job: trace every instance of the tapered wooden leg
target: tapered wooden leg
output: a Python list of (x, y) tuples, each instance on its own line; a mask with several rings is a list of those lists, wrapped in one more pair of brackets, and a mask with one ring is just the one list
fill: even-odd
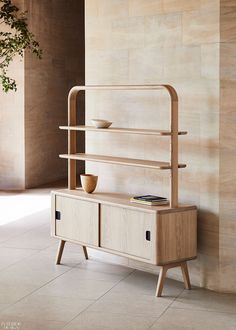
[(181, 268), (183, 276), (185, 288), (189, 290), (191, 289), (191, 287), (189, 275), (187, 264), (187, 262), (182, 262), (181, 264)]
[(65, 244), (65, 241), (63, 240), (62, 239), (59, 243), (58, 250), (56, 258), (56, 264), (60, 264), (64, 248)]
[(183, 262), (178, 262), (161, 266), (161, 267), (158, 279), (156, 294), (157, 297), (159, 297), (163, 294), (162, 293), (164, 282), (168, 269), (177, 267), (181, 267), (182, 272), (184, 281), (185, 288), (190, 290), (191, 288), (190, 280), (188, 271), (187, 262), (185, 261), (181, 261)]
[(161, 266), (161, 267), (158, 279), (157, 287), (156, 292), (156, 296), (159, 297), (163, 294), (162, 293), (164, 282), (168, 268), (165, 266)]
[(88, 259), (88, 254), (86, 246), (83, 246), (83, 251), (86, 259), (88, 260), (89, 258)]

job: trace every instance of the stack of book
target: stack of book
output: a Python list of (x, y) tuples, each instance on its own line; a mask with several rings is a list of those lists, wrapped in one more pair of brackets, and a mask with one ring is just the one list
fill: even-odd
[(144, 195), (142, 196), (136, 196), (131, 198), (130, 200), (131, 202), (136, 203), (153, 206), (164, 205), (165, 205), (169, 204), (169, 200), (168, 202), (167, 198), (162, 197), (153, 195)]

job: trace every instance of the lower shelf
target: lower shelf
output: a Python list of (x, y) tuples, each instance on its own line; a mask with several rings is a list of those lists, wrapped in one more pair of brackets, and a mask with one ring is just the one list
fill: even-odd
[[(171, 166), (169, 162), (159, 161), (155, 161), (136, 159), (117, 157), (106, 156), (102, 155), (90, 154), (81, 153), (78, 153), (74, 154), (62, 154), (58, 157), (62, 158), (76, 160), (81, 160), (106, 163), (122, 165), (140, 167), (156, 169), (165, 170), (171, 169)], [(184, 164), (179, 164), (178, 167), (180, 168), (184, 168), (187, 166)]]

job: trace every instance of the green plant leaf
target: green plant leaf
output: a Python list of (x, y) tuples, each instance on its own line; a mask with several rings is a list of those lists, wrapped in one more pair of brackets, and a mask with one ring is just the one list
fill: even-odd
[(18, 7), (13, 4), (11, 0), (0, 0), (0, 27), (4, 25), (10, 27), (11, 31), (9, 32), (0, 31), (0, 83), (4, 92), (7, 92), (11, 90), (16, 91), (17, 89), (16, 81), (8, 76), (8, 68), (11, 63), (17, 55), (23, 57), (25, 49), (27, 49), (40, 59), (42, 58), (42, 51), (40, 48), (39, 44), (35, 39), (34, 35), (28, 30), (27, 17), (27, 12), (20, 12)]

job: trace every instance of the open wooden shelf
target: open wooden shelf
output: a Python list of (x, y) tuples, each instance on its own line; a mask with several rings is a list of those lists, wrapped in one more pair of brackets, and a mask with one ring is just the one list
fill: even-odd
[[(179, 131), (178, 126), (178, 96), (176, 91), (172, 86), (165, 84), (151, 85), (98, 85), (76, 86), (71, 89), (68, 96), (68, 125), (59, 127), (68, 132), (68, 154), (59, 156), (68, 159), (68, 188), (72, 190), (76, 189), (77, 184), (76, 180), (77, 176), (76, 169), (76, 161), (79, 160), (99, 162), (114, 164), (156, 169), (170, 169), (170, 206), (175, 208), (178, 207), (178, 169), (186, 167), (184, 164), (179, 164), (178, 159), (178, 137), (188, 133), (185, 131)], [(134, 128), (127, 128), (111, 127), (108, 129), (98, 129), (92, 126), (86, 125), (80, 125), (79, 122), (77, 98), (80, 93), (85, 94), (89, 91), (153, 91), (165, 90), (170, 98), (170, 104), (169, 111), (170, 113), (169, 128), (164, 130), (156, 129)], [(156, 136), (168, 136), (170, 141), (169, 146), (169, 161), (165, 162), (159, 161), (113, 157), (98, 155), (91, 155), (78, 153), (77, 148), (77, 132), (81, 131), (104, 132), (123, 134), (130, 134)]]
[[(106, 133), (123, 133), (130, 134), (149, 135), (166, 136), (170, 136), (172, 135), (171, 131), (165, 130), (147, 129), (127, 128), (109, 127), (111, 128), (97, 128), (93, 126), (88, 126), (81, 125), (77, 126), (60, 126), (60, 129), (65, 130), (85, 131), (108, 132)], [(178, 135), (185, 135), (188, 133), (185, 131), (180, 131), (179, 130)]]
[[(171, 169), (171, 166), (169, 162), (159, 161), (144, 160), (140, 159), (136, 159), (117, 157), (108, 156), (92, 154), (78, 153), (74, 153), (76, 154), (61, 154), (60, 157), (61, 158), (76, 160), (81, 160), (106, 163), (122, 165), (140, 167), (158, 169), (162, 170)], [(180, 168), (184, 168), (187, 166), (184, 164), (179, 164), (178, 167)]]

